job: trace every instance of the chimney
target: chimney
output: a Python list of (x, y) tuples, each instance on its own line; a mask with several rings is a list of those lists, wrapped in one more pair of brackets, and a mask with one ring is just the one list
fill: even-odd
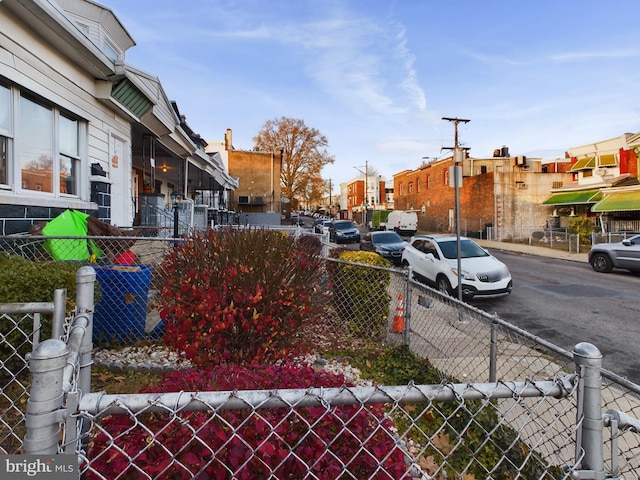
[(226, 129), (225, 140), (225, 150), (229, 151), (230, 150), (231, 150), (233, 146), (232, 139), (232, 130), (229, 128)]

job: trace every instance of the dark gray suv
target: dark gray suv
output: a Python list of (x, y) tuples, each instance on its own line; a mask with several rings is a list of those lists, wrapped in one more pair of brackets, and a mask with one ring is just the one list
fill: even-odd
[(360, 243), (360, 232), (351, 220), (332, 220), (329, 226), (329, 241), (337, 243)]
[(636, 235), (616, 243), (608, 243), (594, 244), (591, 249), (588, 255), (589, 263), (596, 272), (607, 273), (611, 272), (614, 268), (630, 270), (631, 271), (640, 272), (640, 235)]

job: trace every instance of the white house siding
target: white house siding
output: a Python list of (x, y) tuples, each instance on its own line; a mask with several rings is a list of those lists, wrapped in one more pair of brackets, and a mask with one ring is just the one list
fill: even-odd
[[(2, 217), (18, 218), (22, 231), (29, 222), (51, 219), (57, 212), (69, 208), (90, 212), (97, 210), (98, 205), (90, 201), (90, 165), (98, 162), (106, 172), (111, 172), (111, 141), (113, 134), (127, 143), (126, 157), (120, 160), (118, 168), (129, 169), (125, 178), (130, 178), (131, 166), (130, 152), (131, 130), (129, 120), (96, 98), (96, 78), (75, 63), (74, 59), (66, 57), (15, 16), (0, 1), (0, 75), (16, 87), (33, 92), (54, 105), (70, 112), (85, 120), (88, 124), (86, 141), (81, 156), (78, 199), (51, 194), (34, 195), (30, 190), (0, 190), (0, 206), (1, 234), (14, 233), (18, 224)], [(124, 226), (131, 225), (133, 216), (131, 209), (131, 180), (112, 184), (119, 189), (111, 191), (113, 223)], [(19, 210), (26, 206), (41, 206), (40, 210), (24, 208), (24, 218), (20, 218)], [(19, 164), (15, 154), (8, 164)], [(19, 132), (15, 131), (15, 140), (19, 142)]]

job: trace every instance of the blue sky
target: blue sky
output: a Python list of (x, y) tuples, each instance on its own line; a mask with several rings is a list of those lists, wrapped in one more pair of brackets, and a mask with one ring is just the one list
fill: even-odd
[(190, 126), (205, 139), (220, 140), (228, 127), (233, 131), (233, 145), (238, 149), (252, 149), (253, 139), (266, 121), (284, 116), (300, 119), (326, 136), (336, 163), (325, 168), (322, 176), (334, 185), (360, 176), (365, 164), (388, 179), (402, 170), (418, 168), (424, 157), (445, 157), (454, 142), (454, 125), (441, 117), (456, 117), (471, 120), (459, 126), (459, 141), (475, 157), (491, 157), (494, 149), (507, 145), (511, 154), (550, 159), (563, 156), (566, 149), (640, 130), (640, 2), (633, 0), (537, 0), (533, 2), (506, 0), (183, 0), (100, 0), (113, 11), (138, 44), (127, 51), (127, 61), (158, 76), (170, 100), (175, 100)]

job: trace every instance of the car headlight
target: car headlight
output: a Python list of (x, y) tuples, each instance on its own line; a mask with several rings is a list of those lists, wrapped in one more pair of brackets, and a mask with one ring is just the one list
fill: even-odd
[[(475, 281), (475, 275), (469, 272), (462, 270), (462, 276), (463, 280), (474, 281)], [(456, 268), (452, 268), (452, 271), (454, 275), (458, 276), (458, 273)]]

